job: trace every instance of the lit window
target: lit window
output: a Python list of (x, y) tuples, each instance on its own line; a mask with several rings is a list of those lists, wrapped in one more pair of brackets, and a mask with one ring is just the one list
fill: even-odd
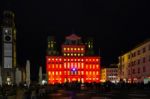
[(83, 54), (80, 55), (83, 56)]
[(80, 71), (78, 71), (79, 76), (80, 75)]
[(54, 68), (54, 64), (52, 64), (52, 68)]
[(58, 64), (56, 64), (56, 68), (58, 68)]
[(99, 74), (97, 70), (96, 75), (98, 75)]
[(95, 69), (95, 65), (93, 65), (93, 69)]
[(85, 60), (88, 61), (88, 59)]
[(71, 55), (72, 56), (73, 56), (72, 52)]
[(80, 59), (77, 60), (80, 61)]
[(98, 59), (95, 60), (98, 61)]
[(58, 60), (56, 57), (56, 62)]
[(64, 63), (64, 68), (66, 68), (66, 63)]
[(83, 48), (80, 49), (83, 50)]
[(67, 60), (70, 61), (70, 59)]
[(52, 72), (52, 75), (54, 75), (54, 72)]
[(56, 70), (56, 75), (58, 75), (58, 72)]
[(88, 75), (88, 72), (86, 70), (86, 75)]
[(76, 51), (76, 48), (73, 49)]
[(62, 68), (61, 63), (60, 66), (59, 64), (60, 68)]
[(86, 65), (87, 70), (88, 69), (88, 65)]
[(83, 67), (83, 63), (81, 63), (82, 69)]
[(66, 48), (63, 49), (66, 50)]
[(90, 75), (92, 75), (91, 70), (89, 74)]
[(71, 55), (69, 54), (68, 52), (67, 56)]
[(85, 72), (81, 71), (81, 74), (84, 75), (84, 73)]
[(76, 62), (76, 59), (75, 60)]
[(73, 55), (76, 56), (76, 54)]
[(68, 70), (68, 76), (70, 72)]
[(83, 61), (83, 59), (80, 60)]
[(95, 75), (95, 71), (94, 70), (93, 75)]
[(54, 61), (54, 58), (51, 59)]
[(61, 57), (59, 60), (61, 61)]
[(96, 65), (97, 68), (99, 68), (99, 65)]
[(71, 52), (73, 49), (74, 48), (71, 48)]
[(77, 49), (80, 50), (80, 48)]
[(48, 72), (49, 75), (51, 75), (51, 72)]
[(73, 61), (73, 59), (70, 60)]
[(95, 59), (92, 60), (95, 61)]
[(48, 60), (50, 61), (50, 57)]
[(63, 60), (66, 61), (66, 59)]
[(78, 63), (78, 68), (80, 68), (80, 63)]
[(64, 56), (66, 56), (66, 53), (64, 53)]
[(67, 50), (70, 50), (68, 47)]
[(92, 67), (90, 63), (90, 65), (90, 70)]
[(80, 56), (80, 54), (77, 55)]
[(60, 75), (62, 74), (61, 70), (60, 73), (59, 71)]

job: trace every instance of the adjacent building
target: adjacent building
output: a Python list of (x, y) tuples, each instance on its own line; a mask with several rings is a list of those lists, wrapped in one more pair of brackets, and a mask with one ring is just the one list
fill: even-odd
[(144, 82), (148, 80), (150, 81), (150, 39), (147, 40), (133, 48), (133, 49), (127, 52), (120, 56), (119, 57), (119, 64), (118, 62), (119, 70), (119, 78), (125, 81), (125, 82), (134, 83), (140, 82)]
[(106, 68), (101, 68), (101, 82), (104, 82), (109, 81), (113, 83), (118, 83), (119, 82), (118, 77), (118, 69), (117, 65), (112, 64), (114, 65)]
[(71, 34), (65, 38), (65, 40), (64, 44), (61, 45), (61, 53), (59, 53), (56, 49), (56, 42), (54, 37), (48, 37), (48, 46), (46, 60), (46, 69), (48, 77), (48, 83), (51, 84), (59, 83), (72, 82), (76, 81), (84, 83), (87, 82), (100, 82), (100, 58), (98, 55), (94, 55), (93, 44), (93, 39), (90, 38), (83, 43), (82, 38), (74, 34)]

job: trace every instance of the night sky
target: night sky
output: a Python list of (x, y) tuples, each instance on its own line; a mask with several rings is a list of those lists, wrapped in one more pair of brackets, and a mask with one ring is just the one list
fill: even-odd
[(121, 53), (123, 53), (127, 51), (139, 43), (150, 37), (150, 5), (149, 7), (150, 1), (148, 0), (4, 0), (0, 0), (0, 16), (2, 16), (3, 11), (7, 9), (14, 11), (15, 15), (15, 21), (17, 32), (17, 48), (18, 64), (25, 65), (26, 60), (28, 59), (30, 60), (32, 69), (37, 67), (41, 65), (44, 69), (45, 63), (45, 57), (46, 51), (47, 37), (52, 35), (56, 37), (58, 44), (64, 43), (64, 37), (67, 36), (73, 32), (82, 37), (93, 37), (95, 42), (95, 52), (98, 54), (100, 48), (100, 53), (102, 60), (102, 66), (107, 66), (112, 63), (117, 63), (118, 57)]

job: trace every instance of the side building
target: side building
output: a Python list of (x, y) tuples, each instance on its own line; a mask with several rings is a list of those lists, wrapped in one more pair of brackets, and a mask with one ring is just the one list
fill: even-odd
[(119, 61), (118, 65), (119, 69), (119, 79), (121, 79), (125, 81), (126, 82), (131, 83), (146, 82), (144, 81), (149, 80), (150, 82), (150, 39), (148, 39), (131, 50), (120, 56), (119, 57)]
[(116, 64), (111, 64), (111, 66), (106, 68), (101, 68), (101, 82), (104, 82), (109, 81), (113, 83), (118, 83), (119, 82), (118, 77), (118, 68)]
[(84, 83), (87, 82), (100, 82), (100, 57), (93, 54), (93, 43), (91, 39), (84, 43), (82, 43), (82, 38), (74, 34), (71, 34), (65, 38), (65, 40), (64, 44), (61, 45), (61, 54), (56, 51), (56, 43), (54, 38), (53, 37), (49, 37), (48, 40), (48, 47), (46, 59), (46, 69), (48, 77), (48, 82), (49, 84), (62, 83), (69, 82), (73, 82), (75, 81)]

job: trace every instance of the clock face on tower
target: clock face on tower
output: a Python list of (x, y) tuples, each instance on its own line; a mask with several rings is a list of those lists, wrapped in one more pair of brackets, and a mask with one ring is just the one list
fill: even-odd
[(11, 42), (12, 41), (12, 37), (11, 33), (12, 35), (11, 28), (4, 28), (4, 32), (3, 30), (4, 34), (4, 41), (7, 42)]

